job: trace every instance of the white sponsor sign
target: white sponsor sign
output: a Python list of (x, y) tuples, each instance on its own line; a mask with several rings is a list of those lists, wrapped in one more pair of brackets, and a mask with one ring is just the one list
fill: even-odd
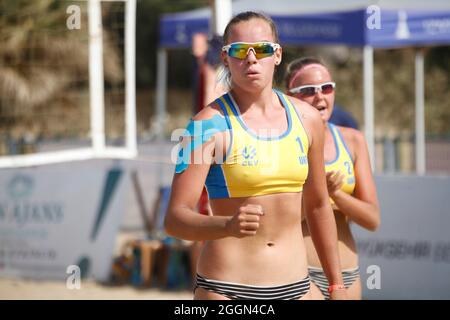
[[(377, 176), (376, 181), (381, 210), (381, 227), (373, 233), (353, 225), (354, 234), (358, 245), (364, 298), (373, 299), (450, 299), (450, 177), (386, 176)], [(375, 275), (373, 266), (379, 267), (379, 272)], [(376, 280), (377, 286), (370, 285)]]
[(0, 170), (0, 276), (14, 276), (38, 279), (66, 279), (68, 266), (79, 266), (81, 275), (100, 280), (105, 280), (109, 277), (116, 234), (124, 211), (124, 202), (129, 183), (126, 171), (120, 164), (107, 160), (92, 160), (31, 168), (5, 169)]

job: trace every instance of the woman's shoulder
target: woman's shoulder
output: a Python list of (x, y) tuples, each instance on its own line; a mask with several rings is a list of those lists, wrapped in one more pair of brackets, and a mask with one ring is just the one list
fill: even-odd
[(191, 119), (195, 121), (200, 120), (205, 120), (213, 118), (215, 115), (224, 116), (222, 110), (218, 104), (219, 103), (213, 102), (207, 106), (197, 113), (197, 114)]
[(340, 126), (336, 126), (341, 134), (343, 138), (346, 142), (348, 141), (356, 143), (365, 143), (365, 139), (364, 135), (360, 130), (348, 127)]
[(342, 138), (347, 146), (353, 151), (352, 153), (359, 149), (367, 147), (366, 146), (366, 140), (364, 134), (359, 130), (352, 128), (340, 126), (336, 126), (341, 134)]
[(320, 122), (322, 121), (318, 110), (309, 104), (297, 98), (290, 96), (289, 95), (289, 99), (294, 107), (301, 118), (302, 122), (306, 121), (309, 122), (309, 121), (316, 122)]
[(289, 96), (289, 99), (295, 109), (301, 120), (302, 125), (306, 133), (309, 143), (310, 147), (314, 139), (313, 137), (319, 134), (323, 134), (323, 123), (319, 111), (309, 104), (294, 97)]

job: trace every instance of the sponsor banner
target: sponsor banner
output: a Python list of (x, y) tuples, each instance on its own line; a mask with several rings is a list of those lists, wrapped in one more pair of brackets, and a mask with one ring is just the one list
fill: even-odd
[(124, 208), (125, 198), (129, 182), (121, 163), (108, 160), (92, 160), (80, 162), (74, 162), (30, 168), (6, 169), (0, 170), (0, 276), (11, 276), (38, 279), (66, 279), (71, 266), (78, 266), (82, 277), (89, 277), (99, 280), (106, 280), (109, 276), (116, 235)]
[(450, 226), (450, 177), (386, 176), (376, 176), (376, 182), (381, 211), (381, 226), (376, 232), (372, 233), (355, 225), (352, 226), (358, 247), (363, 291), (363, 297), (370, 299), (450, 299), (450, 234), (447, 230)]

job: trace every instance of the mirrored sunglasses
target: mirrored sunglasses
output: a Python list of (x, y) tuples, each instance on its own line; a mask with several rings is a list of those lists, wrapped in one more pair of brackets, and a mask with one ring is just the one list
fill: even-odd
[(235, 42), (237, 43), (232, 43), (223, 47), (221, 51), (224, 51), (231, 57), (239, 59), (244, 59), (247, 57), (249, 50), (253, 50), (255, 55), (257, 59), (268, 57), (273, 55), (277, 49), (281, 48), (280, 44), (269, 42), (259, 42), (253, 43), (239, 42)]
[(309, 97), (313, 96), (319, 91), (320, 91), (324, 94), (329, 94), (333, 92), (336, 85), (335, 82), (328, 82), (317, 85), (306, 85), (293, 88), (288, 91), (293, 94), (298, 94), (303, 97)]

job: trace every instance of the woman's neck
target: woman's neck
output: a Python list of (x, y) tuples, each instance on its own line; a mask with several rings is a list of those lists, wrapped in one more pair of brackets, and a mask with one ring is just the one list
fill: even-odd
[(273, 90), (271, 86), (267, 88), (257, 92), (251, 92), (243, 90), (239, 88), (233, 88), (231, 91), (232, 96), (238, 105), (241, 113), (244, 113), (250, 109), (259, 109), (263, 113), (274, 106), (273, 98)]
[(325, 122), (324, 123), (324, 129), (325, 141), (331, 138), (332, 139), (331, 125), (332, 124), (327, 121)]

